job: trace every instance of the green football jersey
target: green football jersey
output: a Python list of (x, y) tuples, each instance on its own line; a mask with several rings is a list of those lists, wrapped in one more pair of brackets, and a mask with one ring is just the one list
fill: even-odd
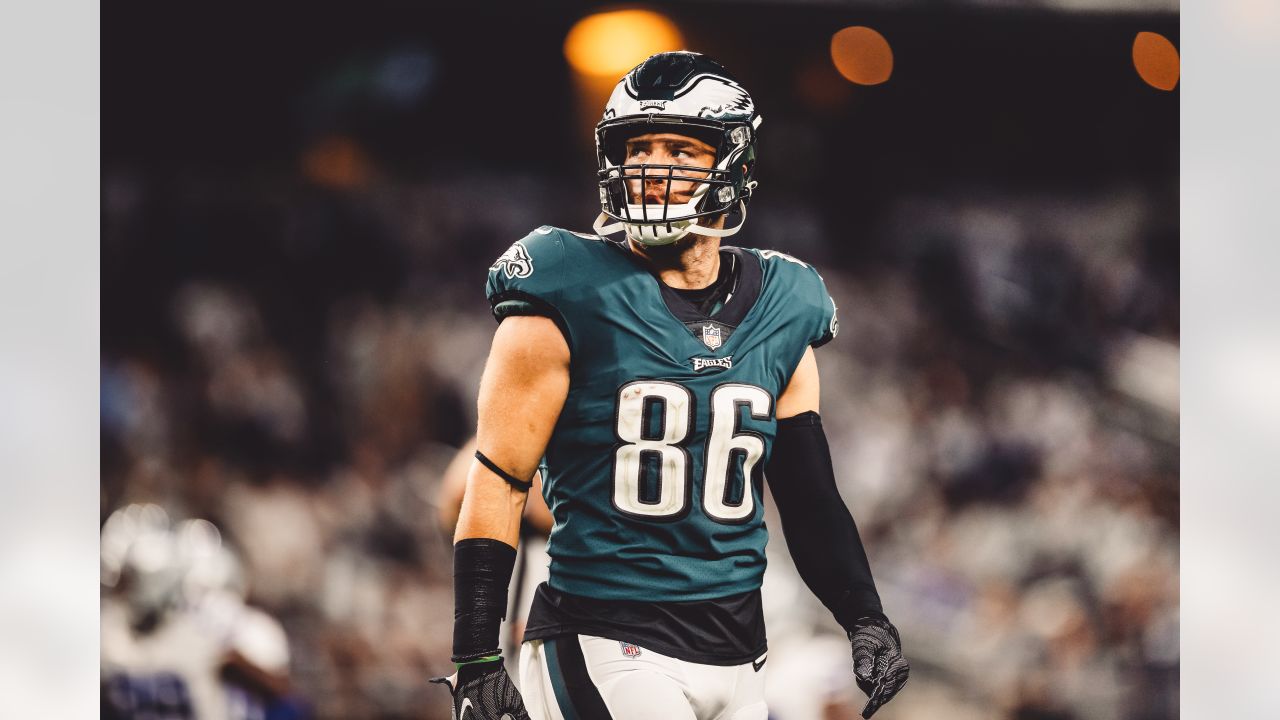
[(534, 310), (555, 319), (571, 350), (569, 393), (547, 448), (543, 493), (555, 521), (548, 545), (552, 588), (593, 598), (692, 602), (756, 590), (762, 582), (767, 538), (761, 501), (762, 475), (776, 431), (775, 404), (807, 348), (829, 341), (837, 331), (836, 308), (817, 272), (807, 264), (779, 252), (721, 247), (721, 262), (735, 263), (736, 282), (721, 307), (708, 317), (663, 283), (622, 243), (544, 226), (517, 242), (491, 267), (486, 290), (497, 317)]

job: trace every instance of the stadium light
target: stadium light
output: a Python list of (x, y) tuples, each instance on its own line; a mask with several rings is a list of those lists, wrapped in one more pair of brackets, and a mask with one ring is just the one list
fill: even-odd
[(567, 34), (564, 45), (565, 56), (574, 70), (586, 76), (611, 78), (612, 82), (654, 53), (683, 49), (684, 40), (676, 24), (664, 15), (649, 10), (627, 9), (589, 15), (578, 21)]
[(1135, 37), (1132, 50), (1133, 61), (1136, 71), (1145, 82), (1158, 89), (1172, 91), (1178, 83), (1180, 71), (1180, 60), (1178, 51), (1170, 41), (1161, 34), (1150, 32), (1139, 32)]
[(369, 180), (372, 169), (368, 156), (356, 141), (351, 138), (343, 136), (329, 136), (322, 139), (304, 151), (302, 158), (302, 169), (305, 176), (313, 182), (326, 187), (338, 189), (352, 189), (363, 185)]
[(833, 64), (837, 70), (846, 80), (859, 85), (875, 85), (883, 83), (891, 76), (893, 68), (893, 55), (888, 41), (876, 30), (863, 26), (850, 26), (837, 31), (831, 38), (831, 55)]

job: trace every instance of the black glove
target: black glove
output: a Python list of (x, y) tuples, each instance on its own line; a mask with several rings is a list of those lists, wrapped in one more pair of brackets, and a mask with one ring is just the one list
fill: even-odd
[(505, 669), (502, 660), (498, 658), (493, 660), (463, 664), (453, 676), (433, 678), (431, 682), (445, 685), (450, 691), (453, 702), (453, 720), (530, 720), (521, 696)]
[(897, 629), (886, 619), (882, 616), (862, 618), (855, 622), (853, 630), (847, 633), (851, 642), (856, 681), (861, 690), (868, 695), (869, 700), (862, 712), (862, 718), (869, 718), (884, 704), (893, 698), (906, 683), (909, 673), (909, 664), (902, 655), (901, 642)]

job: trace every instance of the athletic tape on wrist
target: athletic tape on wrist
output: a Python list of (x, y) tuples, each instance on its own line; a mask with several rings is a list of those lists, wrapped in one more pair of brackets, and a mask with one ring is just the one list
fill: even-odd
[(500, 653), (495, 655), (490, 655), (473, 659), (460, 661), (455, 661), (455, 669), (460, 669), (465, 666), (499, 661), (503, 658)]
[(496, 539), (484, 538), (471, 538), (459, 541), (454, 547), (454, 588), (455, 600), (453, 650), (452, 661), (464, 663), (499, 654), (499, 628), (507, 608), (507, 594), (516, 556), (516, 549)]

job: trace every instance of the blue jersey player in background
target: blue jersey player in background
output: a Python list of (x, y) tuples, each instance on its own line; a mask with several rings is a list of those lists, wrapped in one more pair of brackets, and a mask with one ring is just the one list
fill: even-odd
[[(837, 333), (836, 307), (814, 267), (783, 253), (723, 246), (720, 239), (741, 229), (752, 192), (759, 115), (748, 92), (719, 64), (697, 53), (677, 52), (652, 56), (618, 82), (596, 131), (602, 213), (591, 235), (542, 226), (511, 246), (490, 269), (486, 291), (499, 325), (481, 381), (476, 453), (455, 534), (455, 675), (446, 679), (461, 720), (535, 719), (765, 720), (764, 671), (767, 650), (760, 595), (767, 537), (761, 497), (766, 476), (801, 577), (849, 633), (856, 681), (868, 695), (867, 718), (899, 691), (909, 675), (897, 631), (884, 614), (856, 526), (839, 495), (819, 411), (819, 377), (813, 351)], [(497, 649), (526, 492), (545, 457), (543, 493), (555, 521), (548, 545), (550, 576), (533, 598), (520, 659), (521, 693), (506, 674)]]

